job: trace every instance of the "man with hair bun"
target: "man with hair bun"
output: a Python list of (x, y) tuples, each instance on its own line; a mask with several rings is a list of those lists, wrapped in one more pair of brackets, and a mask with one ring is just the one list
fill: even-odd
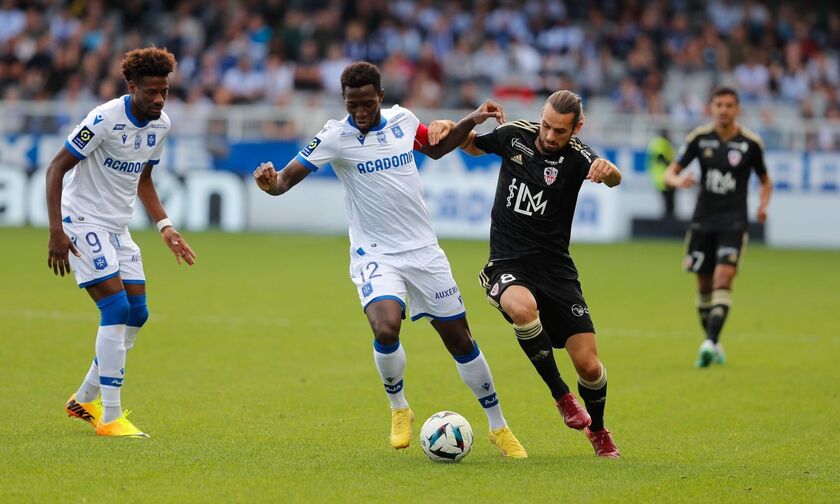
[[(580, 96), (563, 89), (548, 97), (538, 123), (521, 120), (504, 123), (491, 132), (481, 135), (471, 131), (460, 147), (470, 155), (497, 154), (502, 161), (491, 218), (490, 259), (478, 276), (490, 301), (512, 325), (519, 345), (549, 389), (565, 424), (572, 429), (584, 429), (598, 457), (616, 458), (621, 455), (603, 421), (607, 389), (607, 373), (597, 354), (594, 326), (578, 280), (578, 273), (569, 253), (571, 227), (579, 190), (585, 180), (613, 187), (621, 182), (621, 173), (613, 163), (600, 157), (576, 136), (585, 122)], [(552, 350), (565, 347), (578, 374), (578, 390), (586, 406), (584, 411), (560, 375)], [(452, 121), (434, 121), (429, 126), (430, 144), (434, 145), (451, 134)]]
[[(70, 397), (65, 406), (68, 416), (88, 421), (100, 436), (148, 438), (148, 434), (135, 427), (122, 410), (120, 392), (126, 371), (126, 352), (132, 348), (139, 331), (148, 318), (144, 272), (140, 250), (132, 239), (127, 227), (132, 216), (136, 197), (140, 199), (177, 261), (193, 265), (197, 256), (168, 219), (152, 181), (152, 168), (160, 162), (163, 144), (170, 130), (170, 120), (163, 110), (169, 87), (168, 76), (175, 70), (175, 57), (165, 49), (149, 47), (128, 52), (121, 61), (121, 72), (127, 83), (129, 93), (96, 107), (75, 127), (49, 165), (46, 176), (46, 195), (50, 228), (48, 266), (61, 277), (72, 271), (80, 288), (85, 288), (101, 312), (94, 359), (78, 391)], [(70, 171), (68, 184), (63, 189), (63, 178)]]

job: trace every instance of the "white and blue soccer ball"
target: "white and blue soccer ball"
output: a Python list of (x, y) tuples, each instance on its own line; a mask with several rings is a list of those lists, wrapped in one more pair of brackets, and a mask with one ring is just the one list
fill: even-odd
[(428, 418), (423, 425), (420, 432), (420, 443), (423, 450), (430, 459), (437, 462), (457, 462), (464, 458), (470, 451), (473, 440), (473, 433), (470, 424), (464, 417), (457, 413), (449, 411), (441, 411)]

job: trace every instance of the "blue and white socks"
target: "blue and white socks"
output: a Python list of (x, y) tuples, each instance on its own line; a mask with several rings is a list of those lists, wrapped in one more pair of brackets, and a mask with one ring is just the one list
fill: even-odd
[[(114, 354), (113, 350), (119, 349), (117, 343), (120, 339), (118, 326), (123, 327), (123, 342), (124, 350), (121, 357), (117, 354), (117, 363), (122, 359), (122, 365), (116, 369), (118, 376), (111, 376), (111, 378), (119, 378), (121, 384), (124, 373), (125, 365), (125, 353), (133, 347), (137, 335), (149, 316), (145, 295), (126, 296), (124, 291), (100, 300), (97, 304), (101, 313), (101, 324), (96, 346), (98, 356), (100, 346), (107, 355)], [(83, 403), (94, 401), (101, 391), (99, 358), (95, 357), (81, 385), (76, 394), (76, 401)], [(122, 297), (128, 301), (128, 316), (124, 325), (117, 324), (122, 318), (122, 312), (125, 308), (122, 302)], [(117, 419), (120, 415), (117, 405), (107, 417), (109, 418), (115, 414)], [(103, 326), (111, 328), (103, 330)], [(110, 387), (115, 388), (119, 391), (119, 387)]]
[(391, 345), (382, 345), (374, 339), (374, 360), (389, 399), (390, 403), (392, 409), (403, 408), (408, 406), (403, 389), (403, 378), (406, 365), (406, 354), (399, 341)]
[(124, 290), (96, 301), (101, 313), (101, 320), (96, 340), (96, 361), (98, 365), (99, 379), (102, 395), (103, 412), (102, 423), (109, 423), (119, 418), (122, 414), (120, 395), (120, 388), (124, 380), (126, 355), (125, 342), (125, 332), (130, 310), (130, 306)]
[[(490, 429), (494, 431), (506, 426), (507, 424), (498, 401), (492, 376), (488, 365), (476, 342), (468, 354), (453, 356), (459, 374), (464, 382), (471, 390), (482, 406), (488, 418)], [(404, 393), (403, 384), (403, 379), (406, 363), (406, 357), (405, 352), (399, 341), (391, 345), (382, 345), (374, 339), (374, 360), (389, 399), (392, 409), (408, 407)]]
[(492, 376), (489, 367), (483, 354), (480, 350), (477, 343), (473, 341), (474, 345), (473, 350), (467, 354), (454, 356), (459, 374), (464, 382), (471, 390), (482, 406), (488, 418), (490, 430), (494, 431), (506, 426), (507, 424), (498, 401)]

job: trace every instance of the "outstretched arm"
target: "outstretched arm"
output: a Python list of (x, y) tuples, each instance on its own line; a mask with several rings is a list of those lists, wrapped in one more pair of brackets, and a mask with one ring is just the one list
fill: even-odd
[(773, 189), (772, 181), (767, 173), (763, 173), (760, 177), (761, 186), (760, 191), (760, 199), (757, 214), (758, 222), (763, 223), (767, 220), (767, 209)]
[(696, 181), (690, 173), (687, 173), (681, 176), (680, 174), (684, 167), (678, 162), (674, 161), (667, 168), (664, 175), (664, 181), (666, 185), (671, 188), (688, 188), (694, 185)]
[(62, 224), (61, 209), (61, 200), (64, 175), (78, 163), (79, 159), (63, 146), (51, 161), (46, 174), (46, 195), (50, 234), (48, 248), (48, 266), (58, 275), (63, 276), (70, 273), (69, 252), (79, 257), (79, 253), (70, 239), (64, 232)]
[(149, 215), (156, 224), (166, 245), (173, 253), (180, 265), (182, 259), (189, 265), (195, 264), (196, 255), (189, 245), (174, 227), (169, 219), (156, 191), (152, 177), (153, 164), (147, 163), (138, 181), (137, 194)]
[[(456, 122), (449, 120), (436, 120), (429, 124), (428, 134), (429, 144), (435, 145), (448, 135), (452, 129), (456, 126)], [(458, 146), (465, 152), (473, 156), (479, 156), (487, 153), (476, 146), (475, 141), (477, 134), (475, 131), (470, 131), (465, 140)]]
[(269, 194), (275, 196), (285, 193), (311, 173), (311, 170), (294, 158), (281, 171), (276, 171), (272, 162), (266, 162), (261, 164), (253, 173), (256, 183), (260, 189)]
[(472, 131), (476, 125), (481, 124), (489, 118), (494, 117), (501, 125), (505, 120), (504, 110), (501, 105), (488, 99), (477, 109), (462, 119), (456, 124), (451, 121), (440, 121), (449, 126), (445, 134), (441, 134), (442, 130), (437, 130), (433, 139), (431, 127), (429, 133), (429, 143), (421, 148), (421, 152), (435, 159), (439, 158), (465, 143), (469, 138), (473, 136)]

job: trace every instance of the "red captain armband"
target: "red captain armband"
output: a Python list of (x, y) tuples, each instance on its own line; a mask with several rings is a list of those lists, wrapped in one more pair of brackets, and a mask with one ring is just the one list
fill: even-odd
[(428, 128), (424, 123), (419, 123), (415, 136), (413, 149), (418, 150), (422, 148), (428, 144)]

